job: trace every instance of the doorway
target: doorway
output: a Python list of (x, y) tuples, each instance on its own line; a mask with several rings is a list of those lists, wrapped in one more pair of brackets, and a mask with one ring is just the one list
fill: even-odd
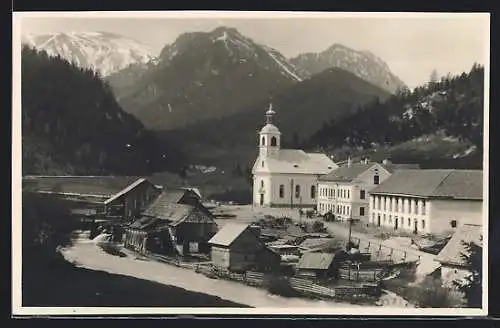
[(260, 199), (259, 203), (261, 206), (264, 205), (264, 195), (262, 192), (260, 195)]
[(395, 221), (394, 230), (397, 230), (398, 228), (398, 219), (396, 216)]
[(380, 215), (378, 215), (377, 222), (377, 226), (380, 227), (381, 225), (381, 220)]

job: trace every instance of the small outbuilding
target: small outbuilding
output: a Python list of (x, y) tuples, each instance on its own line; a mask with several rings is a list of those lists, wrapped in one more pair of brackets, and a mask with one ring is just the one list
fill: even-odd
[(248, 224), (232, 223), (228, 223), (214, 236), (208, 242), (211, 247), (211, 259), (214, 267), (234, 271), (241, 271), (254, 270), (263, 272), (272, 271), (279, 268), (281, 258), (279, 254), (268, 247), (265, 244)]

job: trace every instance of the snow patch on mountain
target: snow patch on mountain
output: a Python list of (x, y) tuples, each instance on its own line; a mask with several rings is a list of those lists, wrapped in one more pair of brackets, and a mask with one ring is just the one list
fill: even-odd
[(38, 49), (46, 51), (49, 56), (59, 56), (82, 67), (97, 70), (104, 76), (110, 75), (110, 74), (134, 64), (143, 64), (155, 60), (155, 55), (151, 48), (135, 40), (118, 35), (106, 32), (99, 32), (90, 31), (86, 32), (70, 32), (34, 35), (35, 34), (26, 34), (22, 36), (22, 43)]

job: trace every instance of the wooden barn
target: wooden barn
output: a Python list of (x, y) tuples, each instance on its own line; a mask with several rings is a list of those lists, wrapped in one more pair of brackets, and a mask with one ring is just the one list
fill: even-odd
[[(126, 228), (126, 235), (125, 246), (141, 251), (147, 251), (162, 254), (169, 254), (184, 255), (198, 253), (209, 253), (208, 240), (217, 233), (217, 225), (212, 214), (199, 203), (196, 203), (189, 190), (183, 190), (180, 194), (175, 191), (165, 191), (142, 213), (142, 218), (136, 221)], [(185, 202), (188, 204), (178, 203), (180, 202)]]
[(211, 249), (211, 258), (212, 262), (215, 267), (232, 271), (243, 271), (252, 270), (264, 272), (273, 271), (279, 268), (281, 260), (280, 255), (266, 246), (255, 231), (248, 224), (232, 223), (227, 223), (209, 242)]
[(133, 220), (160, 194), (161, 190), (144, 178), (125, 176), (27, 176), (23, 178), (23, 183), (26, 188), (33, 192), (45, 195), (52, 195), (64, 200), (72, 202), (79, 208), (81, 213), (94, 213), (91, 215), (82, 215), (89, 219), (125, 222)]

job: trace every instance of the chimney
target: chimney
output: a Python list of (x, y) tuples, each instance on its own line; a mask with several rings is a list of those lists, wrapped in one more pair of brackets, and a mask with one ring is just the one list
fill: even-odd
[(391, 160), (389, 159), (384, 159), (382, 162), (383, 165), (388, 165), (392, 164)]

